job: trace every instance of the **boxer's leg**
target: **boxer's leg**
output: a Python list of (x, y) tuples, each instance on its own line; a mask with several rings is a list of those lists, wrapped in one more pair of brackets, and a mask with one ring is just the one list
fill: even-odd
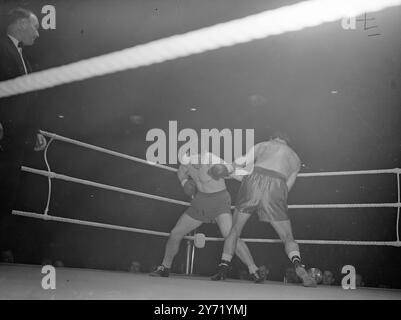
[(180, 243), (184, 236), (198, 227), (202, 224), (202, 222), (194, 219), (185, 213), (180, 217), (180, 218), (171, 232), (166, 245), (164, 258), (161, 266), (160, 266), (154, 271), (149, 275), (154, 276), (168, 276), (169, 270), (171, 267), (173, 260), (179, 249)]
[(236, 249), (237, 242), (244, 226), (250, 217), (251, 215), (246, 213), (240, 212), (236, 209), (234, 213), (233, 225), (228, 235), (225, 239), (223, 252), (221, 261), (219, 265), (219, 272), (211, 278), (213, 280), (221, 280), (226, 278), (229, 264)]
[(285, 250), (289, 258), (294, 265), (297, 275), (302, 279), (304, 286), (315, 287), (316, 283), (314, 279), (309, 276), (301, 262), (300, 251), (298, 245), (294, 239), (290, 220), (286, 220), (284, 221), (272, 221), (271, 223), (273, 227), (283, 242), (285, 247)]
[[(235, 253), (246, 266), (248, 266), (250, 274), (254, 273), (258, 269), (255, 264), (252, 256), (248, 247), (244, 241), (239, 238), (236, 245)], [(223, 237), (226, 238), (229, 234), (231, 230), (232, 226), (232, 213), (224, 213), (215, 218)]]
[[(235, 253), (246, 266), (248, 267), (249, 273), (254, 281), (259, 283), (265, 281), (258, 273), (258, 268), (255, 263), (248, 247), (242, 239), (238, 239), (236, 245)], [(224, 238), (228, 236), (231, 230), (232, 226), (232, 217), (231, 213), (223, 213), (216, 218), (216, 221)]]

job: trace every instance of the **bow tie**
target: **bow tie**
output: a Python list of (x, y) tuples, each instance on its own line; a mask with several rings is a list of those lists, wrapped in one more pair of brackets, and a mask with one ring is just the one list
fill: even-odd
[(17, 45), (19, 49), (20, 47), (22, 49), (24, 45), (23, 44), (21, 41), (17, 43), (19, 44)]

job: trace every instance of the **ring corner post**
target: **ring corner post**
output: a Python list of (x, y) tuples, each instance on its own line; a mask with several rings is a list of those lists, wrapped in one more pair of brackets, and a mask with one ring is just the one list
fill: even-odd
[(400, 224), (399, 226), (400, 214), (401, 196), (401, 192), (400, 187), (401, 189), (400, 182), (400, 177), (401, 169), (399, 168), (396, 169), (397, 181), (397, 199), (398, 204), (397, 208), (396, 233), (396, 240), (399, 246), (401, 242), (400, 239)]
[(192, 240), (188, 239), (185, 241), (187, 242), (186, 253), (186, 270), (185, 274), (188, 275), (190, 274), (191, 266), (191, 241)]

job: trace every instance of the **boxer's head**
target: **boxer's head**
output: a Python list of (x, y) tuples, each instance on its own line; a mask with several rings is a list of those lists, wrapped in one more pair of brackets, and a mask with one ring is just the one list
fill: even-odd
[(290, 143), (291, 142), (288, 134), (282, 131), (275, 131), (270, 137), (271, 140), (277, 140), (281, 142), (285, 142), (288, 146)]

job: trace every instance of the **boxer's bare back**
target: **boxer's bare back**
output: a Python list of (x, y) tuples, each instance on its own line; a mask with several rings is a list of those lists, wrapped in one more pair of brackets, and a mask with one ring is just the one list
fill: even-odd
[(284, 175), (288, 179), (294, 172), (299, 170), (300, 164), (301, 163), (299, 158), (297, 155), (287, 144), (281, 143), (275, 140), (271, 140), (264, 142), (260, 143), (255, 146), (255, 161), (254, 165), (260, 167), (267, 169), (276, 171)]
[[(301, 162), (298, 156), (292, 148), (288, 146), (286, 142), (283, 140), (277, 138), (256, 144), (245, 156), (240, 157), (235, 160), (236, 165), (246, 168), (245, 173), (246, 175), (251, 173), (254, 166), (278, 172), (285, 176), (287, 185), (289, 191), (292, 187), (301, 168)], [(244, 175), (239, 175), (238, 173), (234, 173), (231, 177), (242, 182)]]

